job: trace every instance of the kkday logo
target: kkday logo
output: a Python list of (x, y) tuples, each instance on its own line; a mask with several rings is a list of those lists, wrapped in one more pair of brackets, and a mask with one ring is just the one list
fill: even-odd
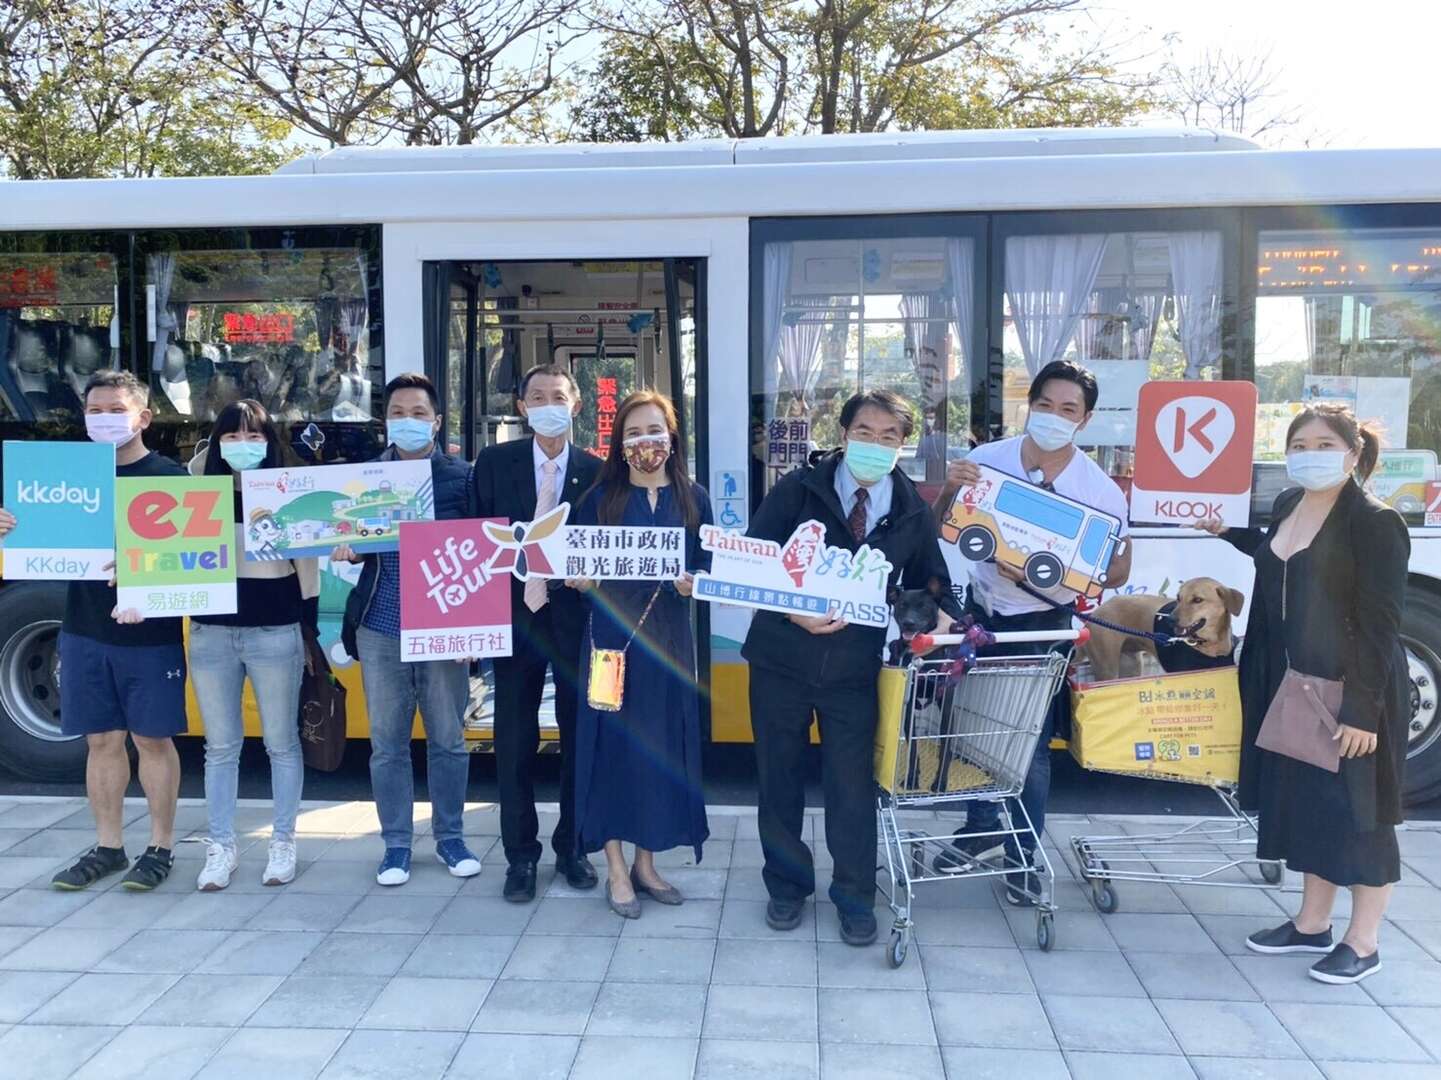
[(20, 504), (37, 505), (72, 505), (81, 507), (86, 513), (94, 514), (100, 510), (101, 493), (99, 489), (75, 486), (63, 481), (57, 484), (46, 484), (39, 481), (20, 481), (17, 486), (17, 500)]

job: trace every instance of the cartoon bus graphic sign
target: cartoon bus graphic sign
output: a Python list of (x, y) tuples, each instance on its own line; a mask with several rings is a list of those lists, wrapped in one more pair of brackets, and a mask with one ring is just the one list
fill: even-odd
[(975, 562), (991, 560), (1020, 569), (1030, 587), (1045, 591), (1061, 585), (1091, 599), (1099, 596), (1104, 586), (1101, 579), (1121, 538), (1119, 519), (987, 466), (980, 466), (981, 480), (974, 486), (961, 488), (942, 521), (941, 534), (946, 541), (957, 544), (964, 557)]

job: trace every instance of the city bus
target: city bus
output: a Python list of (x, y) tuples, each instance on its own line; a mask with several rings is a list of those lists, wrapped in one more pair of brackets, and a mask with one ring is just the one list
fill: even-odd
[[(1398, 491), (1413, 539), (1404, 632), (1412, 691), (1408, 796), (1441, 796), (1441, 515), (1432, 461), (1441, 433), (1441, 150), (1264, 151), (1241, 139), (1194, 130), (1131, 129), (826, 136), (652, 145), (339, 149), (302, 158), (265, 177), (0, 183), (0, 436), (6, 439), (80, 438), (79, 393), (97, 367), (127, 367), (150, 383), (156, 417), (150, 442), (183, 462), (193, 455), (217, 409), (240, 394), (259, 398), (279, 418), (300, 462), (354, 461), (381, 449), (380, 392), (391, 375), (423, 369), (441, 388), (446, 443), (465, 456), (526, 433), (513, 399), (520, 376), (538, 362), (569, 364), (584, 398), (573, 436), (583, 451), (605, 453), (618, 400), (635, 387), (654, 386), (677, 400), (694, 475), (712, 491), (718, 518), (741, 528), (776, 477), (838, 441), (838, 407), (857, 388), (889, 386), (914, 401), (917, 424), (901, 464), (929, 497), (971, 445), (1022, 431), (1027, 382), (1047, 361), (1070, 356), (1097, 371), (1102, 399), (1080, 442), (1124, 488), (1132, 475), (1137, 391), (1149, 379), (1252, 379), (1260, 389), (1252, 522), (1262, 525), (1285, 482), (1282, 444), (1287, 421), (1309, 400), (1343, 400), (1385, 423)], [(0, 762), (29, 777), (78, 776), (84, 747), (61, 736), (54, 659), (64, 584), (12, 582), (0, 587)], [(706, 729), (716, 743), (749, 740), (744, 610), (698, 605), (698, 663), (707, 692)], [(1167, 591), (1201, 573), (1249, 593), (1251, 564), (1226, 544), (1185, 528), (1136, 528), (1130, 591)], [(350, 693), (350, 734), (365, 736), (365, 710), (355, 666), (334, 641), (349, 570), (323, 573), (323, 635)], [(474, 746), (486, 745), (488, 717), (477, 680)], [(959, 583), (968, 563), (946, 544)]]

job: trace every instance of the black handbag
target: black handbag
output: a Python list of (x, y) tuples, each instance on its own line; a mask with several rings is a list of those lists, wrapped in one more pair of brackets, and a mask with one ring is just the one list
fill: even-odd
[(305, 765), (320, 771), (333, 772), (339, 768), (346, 748), (346, 689), (335, 676), (319, 640), (317, 630), (302, 626), (302, 633), (306, 660), (302, 676), (298, 717), (303, 758)]

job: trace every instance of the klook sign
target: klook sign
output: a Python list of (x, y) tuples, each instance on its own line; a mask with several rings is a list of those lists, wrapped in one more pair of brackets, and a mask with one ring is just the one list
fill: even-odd
[(497, 549), (485, 532), (485, 518), (431, 522), (406, 522), (399, 527), (401, 578), (401, 656), (404, 661), (512, 656), (510, 574), (492, 572), (488, 566)]
[(1189, 524), (1215, 516), (1234, 528), (1249, 525), (1257, 391), (1255, 384), (1241, 381), (1211, 382), (1180, 381), (1146, 383), (1139, 394), (1135, 466), (1130, 513), (1132, 523)]

